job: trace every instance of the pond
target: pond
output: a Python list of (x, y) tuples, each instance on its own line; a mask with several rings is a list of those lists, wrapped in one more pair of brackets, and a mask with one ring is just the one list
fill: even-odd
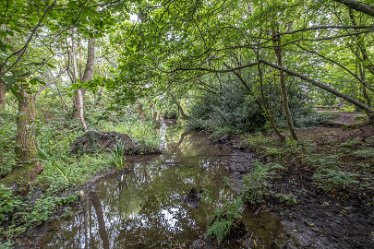
[[(41, 241), (40, 248), (91, 248), (116, 248), (120, 249), (129, 248), (192, 248), (197, 245), (196, 241), (204, 239), (209, 224), (214, 218), (216, 208), (220, 207), (240, 192), (241, 178), (244, 174), (250, 172), (254, 158), (253, 154), (234, 149), (225, 145), (213, 145), (204, 133), (186, 132), (181, 134), (174, 140), (165, 141), (166, 126), (161, 126), (163, 135), (161, 144), (164, 154), (157, 156), (136, 157), (127, 161), (128, 170), (100, 180), (89, 193), (82, 208), (72, 215), (55, 221), (48, 225), (48, 233)], [(222, 243), (219, 248), (251, 248), (256, 245), (260, 248), (277, 248), (285, 239), (279, 218), (271, 213), (263, 213), (255, 216), (251, 211), (245, 210), (243, 218), (247, 233), (243, 238), (233, 241)], [(210, 243), (207, 248), (217, 248), (216, 243)]]

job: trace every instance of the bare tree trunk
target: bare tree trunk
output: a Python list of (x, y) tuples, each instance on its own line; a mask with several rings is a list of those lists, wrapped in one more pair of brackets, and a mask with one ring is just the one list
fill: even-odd
[[(92, 80), (94, 71), (95, 53), (95, 39), (91, 37), (88, 41), (88, 50), (86, 66), (84, 73), (81, 79), (82, 83), (87, 81)], [(84, 97), (85, 89), (81, 88), (76, 91), (75, 100), (74, 98), (73, 118), (81, 120), (80, 121), (85, 131), (87, 131), (87, 125), (84, 116)], [(74, 67), (76, 72), (78, 69), (77, 64), (76, 62)], [(77, 71), (76, 74), (74, 75), (77, 75)]]
[(0, 108), (1, 108), (5, 105), (5, 101), (6, 87), (5, 83), (0, 79)]
[[(285, 115), (289, 131), (290, 131), (291, 138), (297, 141), (298, 141), (291, 112), (289, 108), (288, 94), (287, 91), (285, 80), (285, 75), (283, 71), (279, 71), (280, 75), (280, 86), (282, 101), (283, 110)], [(283, 67), (282, 54), (282, 52), (280, 44), (280, 38), (279, 36), (274, 34), (273, 37), (273, 41), (275, 54), (277, 59), (277, 65), (281, 67)]]
[(38, 155), (36, 139), (36, 126), (35, 122), (36, 117), (35, 100), (33, 95), (22, 90), (17, 94), (18, 104), (17, 127), (16, 140), (16, 144), (15, 149), (17, 165), (23, 168), (28, 169), (23, 177), (28, 180), (34, 180), (38, 174), (40, 174), (43, 169), (38, 159)]

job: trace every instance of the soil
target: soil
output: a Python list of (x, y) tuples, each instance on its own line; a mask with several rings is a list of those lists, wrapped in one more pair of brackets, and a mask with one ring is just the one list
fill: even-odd
[(89, 131), (77, 138), (71, 146), (71, 153), (93, 153), (106, 152), (110, 152), (115, 150), (116, 146), (119, 142), (123, 145), (123, 150), (125, 154), (130, 154), (135, 150), (135, 145), (131, 138), (128, 135), (115, 132), (105, 132)]
[[(359, 173), (359, 184), (333, 190), (329, 192), (323, 192), (312, 179), (315, 168), (303, 164), (302, 155), (291, 155), (286, 158), (278, 159), (263, 157), (263, 160), (283, 161), (287, 166), (283, 172), (273, 180), (271, 189), (273, 193), (287, 194), (296, 198), (298, 204), (290, 206), (273, 199), (267, 201), (267, 206), (280, 215), (286, 231), (294, 240), (296, 248), (329, 248), (333, 249), (350, 248), (374, 248), (374, 188), (374, 178), (373, 159), (353, 157), (350, 153), (339, 155), (339, 168), (350, 172)], [(306, 141), (313, 144), (317, 154), (333, 154), (338, 152), (341, 144), (352, 140), (357, 141), (357, 147), (350, 148), (351, 151), (362, 147), (362, 144), (369, 145), (374, 141), (374, 126), (369, 126), (357, 128), (347, 128), (319, 127), (298, 131), (298, 135), (301, 141)], [(236, 138), (233, 142), (234, 146), (243, 149), (248, 149)], [(372, 187), (362, 188), (363, 184)], [(366, 169), (363, 165), (370, 165)], [(339, 117), (343, 119), (347, 117)]]

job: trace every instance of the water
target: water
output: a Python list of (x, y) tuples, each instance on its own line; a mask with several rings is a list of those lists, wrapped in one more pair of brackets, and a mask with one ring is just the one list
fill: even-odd
[[(203, 238), (210, 221), (214, 218), (214, 210), (236, 194), (240, 192), (240, 178), (246, 171), (250, 171), (253, 159), (252, 154), (234, 150), (226, 146), (213, 146), (204, 134), (198, 133), (183, 133), (174, 141), (170, 141), (162, 147), (166, 152), (161, 156), (136, 158), (127, 162), (129, 167), (133, 169), (128, 172), (121, 172), (114, 176), (102, 180), (96, 184), (83, 205), (83, 209), (75, 213), (70, 217), (56, 221), (50, 225), (48, 234), (43, 239), (40, 244), (40, 248), (64, 248), (68, 249), (85, 248), (116, 248), (120, 249), (129, 248), (188, 248), (197, 240)], [(268, 213), (255, 216), (251, 212), (246, 211), (244, 221), (249, 234), (243, 239), (220, 246), (226, 248), (250, 248), (255, 244), (262, 248), (276, 248), (274, 242), (284, 240), (279, 220), (275, 215)], [(231, 189), (224, 183), (227, 176), (234, 183)]]

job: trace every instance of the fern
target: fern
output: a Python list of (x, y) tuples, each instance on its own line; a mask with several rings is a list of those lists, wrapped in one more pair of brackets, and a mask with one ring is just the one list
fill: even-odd
[(327, 192), (337, 187), (342, 186), (359, 183), (358, 182), (355, 178), (357, 174), (352, 173), (334, 169), (322, 169), (313, 175), (314, 180), (316, 180), (321, 188)]
[(231, 202), (225, 203), (223, 209), (216, 209), (216, 217), (214, 221), (208, 228), (207, 232), (207, 236), (213, 237), (217, 239), (218, 245), (226, 238), (235, 222), (241, 219), (242, 217), (243, 206), (243, 202), (241, 197), (237, 197)]
[(215, 237), (217, 240), (218, 244), (220, 244), (222, 242), (229, 232), (231, 227), (233, 224), (233, 220), (221, 219), (216, 219), (209, 227), (207, 233), (208, 236)]

